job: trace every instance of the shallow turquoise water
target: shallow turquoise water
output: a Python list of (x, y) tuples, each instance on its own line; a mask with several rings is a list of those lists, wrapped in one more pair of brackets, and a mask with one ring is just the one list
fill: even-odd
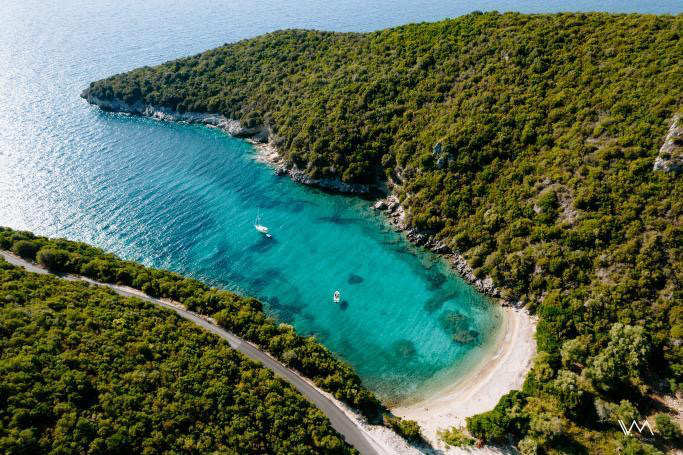
[[(152, 64), (279, 28), (300, 27), (364, 31), (418, 20), (434, 20), (478, 9), (517, 9), (528, 12), (562, 9), (589, 10), (591, 2), (494, 2), (406, 1), (398, 0), (333, 2), (311, 1), (286, 2), (206, 1), (189, 2), (156, 0), (145, 2), (70, 1), (58, 2), (4, 1), (0, 39), (0, 224), (89, 242), (145, 264), (167, 268), (264, 299), (271, 314), (295, 326), (300, 333), (311, 333), (355, 367), (366, 383), (387, 400), (412, 398), (440, 379), (459, 375), (463, 357), (491, 338), (500, 314), (431, 254), (413, 248), (398, 235), (387, 230), (365, 200), (328, 195), (274, 176), (266, 166), (255, 162), (252, 147), (213, 130), (103, 113), (85, 104), (78, 95), (89, 81), (146, 64)], [(601, 4), (612, 11), (676, 12), (681, 10), (680, 2), (612, 2)], [(272, 229), (274, 240), (263, 239), (251, 226), (259, 207), (264, 223)], [(476, 341), (464, 345), (451, 340), (454, 327), (460, 333), (477, 331)], [(345, 302), (340, 306), (332, 304), (332, 292), (339, 289)]]

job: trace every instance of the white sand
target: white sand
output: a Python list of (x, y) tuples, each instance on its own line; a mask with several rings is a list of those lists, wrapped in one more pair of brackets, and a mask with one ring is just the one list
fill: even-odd
[(503, 395), (514, 389), (520, 389), (532, 363), (536, 350), (536, 344), (534, 339), (535, 321), (526, 310), (508, 307), (503, 307), (503, 325), (499, 339), (493, 344), (490, 357), (486, 356), (466, 375), (450, 387), (416, 404), (392, 409), (394, 414), (408, 419), (415, 420), (420, 424), (425, 437), (436, 449), (452, 453), (459, 453), (453, 448), (449, 448), (437, 437), (437, 431), (455, 426), (465, 427), (465, 418), (492, 409)]

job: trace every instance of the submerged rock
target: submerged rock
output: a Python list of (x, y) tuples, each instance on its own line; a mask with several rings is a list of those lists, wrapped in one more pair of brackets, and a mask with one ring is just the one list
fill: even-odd
[(453, 340), (458, 343), (463, 344), (468, 344), (476, 340), (479, 335), (477, 331), (473, 330), (465, 330), (456, 332), (453, 336)]
[(406, 339), (402, 339), (397, 341), (392, 344), (392, 350), (401, 358), (407, 360), (411, 360), (417, 355), (417, 351), (415, 347), (414, 343)]
[(437, 289), (443, 286), (443, 284), (447, 281), (447, 277), (443, 274), (437, 271), (427, 274), (426, 278), (432, 289)]
[(468, 322), (466, 317), (461, 313), (457, 311), (446, 311), (441, 314), (439, 318), (439, 322), (441, 326), (446, 332), (450, 334), (454, 334), (458, 332), (463, 330), (468, 329)]

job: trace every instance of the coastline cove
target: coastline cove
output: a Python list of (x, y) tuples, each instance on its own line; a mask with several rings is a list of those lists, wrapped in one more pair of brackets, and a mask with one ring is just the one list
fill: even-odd
[[(176, 116), (162, 109), (123, 109), (119, 106), (107, 106), (107, 111), (122, 110), (133, 117), (110, 112), (98, 114), (116, 122), (131, 123), (167, 132), (210, 138), (213, 145), (197, 157), (178, 150), (173, 162), (151, 171), (155, 185), (162, 186), (165, 198), (148, 194), (146, 213), (160, 212), (155, 223), (165, 224), (164, 235), (135, 246), (147, 252), (142, 256), (130, 257), (121, 241), (100, 245), (128, 258), (184, 273), (225, 288), (263, 300), (266, 310), (283, 323), (293, 325), (299, 334), (313, 336), (354, 367), (366, 385), (390, 406), (417, 402), (446, 387), (471, 370), (490, 349), (502, 324), (502, 309), (459, 277), (442, 258), (411, 243), (379, 214), (365, 198), (335, 194), (278, 177), (269, 164), (263, 164), (263, 148), (241, 139), (256, 135), (233, 123), (205, 113)], [(257, 213), (273, 235), (269, 238), (259, 234), (252, 226)], [(343, 299), (334, 305), (332, 293), (339, 289)], [(125, 238), (136, 237), (133, 229)], [(165, 121), (160, 123), (142, 117)]]

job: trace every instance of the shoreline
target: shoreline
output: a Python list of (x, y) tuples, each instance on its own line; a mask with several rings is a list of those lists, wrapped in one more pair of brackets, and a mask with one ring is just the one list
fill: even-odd
[(344, 194), (368, 195), (372, 192), (370, 186), (365, 184), (344, 182), (339, 178), (314, 178), (308, 175), (306, 171), (284, 161), (280, 157), (275, 144), (275, 136), (268, 125), (263, 124), (250, 126), (243, 125), (240, 120), (228, 118), (222, 114), (199, 112), (179, 112), (167, 107), (146, 104), (140, 101), (131, 104), (119, 99), (101, 99), (91, 94), (87, 87), (80, 95), (86, 102), (106, 112), (117, 113), (146, 117), (162, 121), (190, 124), (199, 124), (220, 129), (232, 137), (244, 139), (253, 144), (265, 145), (273, 149), (276, 156), (271, 156), (272, 159), (276, 159), (278, 163), (276, 170), (277, 175), (287, 175), (293, 180), (298, 183)]
[(493, 409), (501, 397), (510, 391), (520, 389), (532, 364), (536, 351), (536, 345), (534, 337), (536, 321), (526, 310), (509, 307), (501, 307), (503, 318), (499, 335), (487, 350), (465, 375), (452, 384), (414, 404), (393, 408), (392, 412), (403, 418), (417, 421), (422, 428), (424, 437), (434, 448), (454, 453), (459, 453), (455, 448), (450, 448), (438, 439), (437, 432), (454, 426), (462, 428), (466, 425), (466, 418)]

